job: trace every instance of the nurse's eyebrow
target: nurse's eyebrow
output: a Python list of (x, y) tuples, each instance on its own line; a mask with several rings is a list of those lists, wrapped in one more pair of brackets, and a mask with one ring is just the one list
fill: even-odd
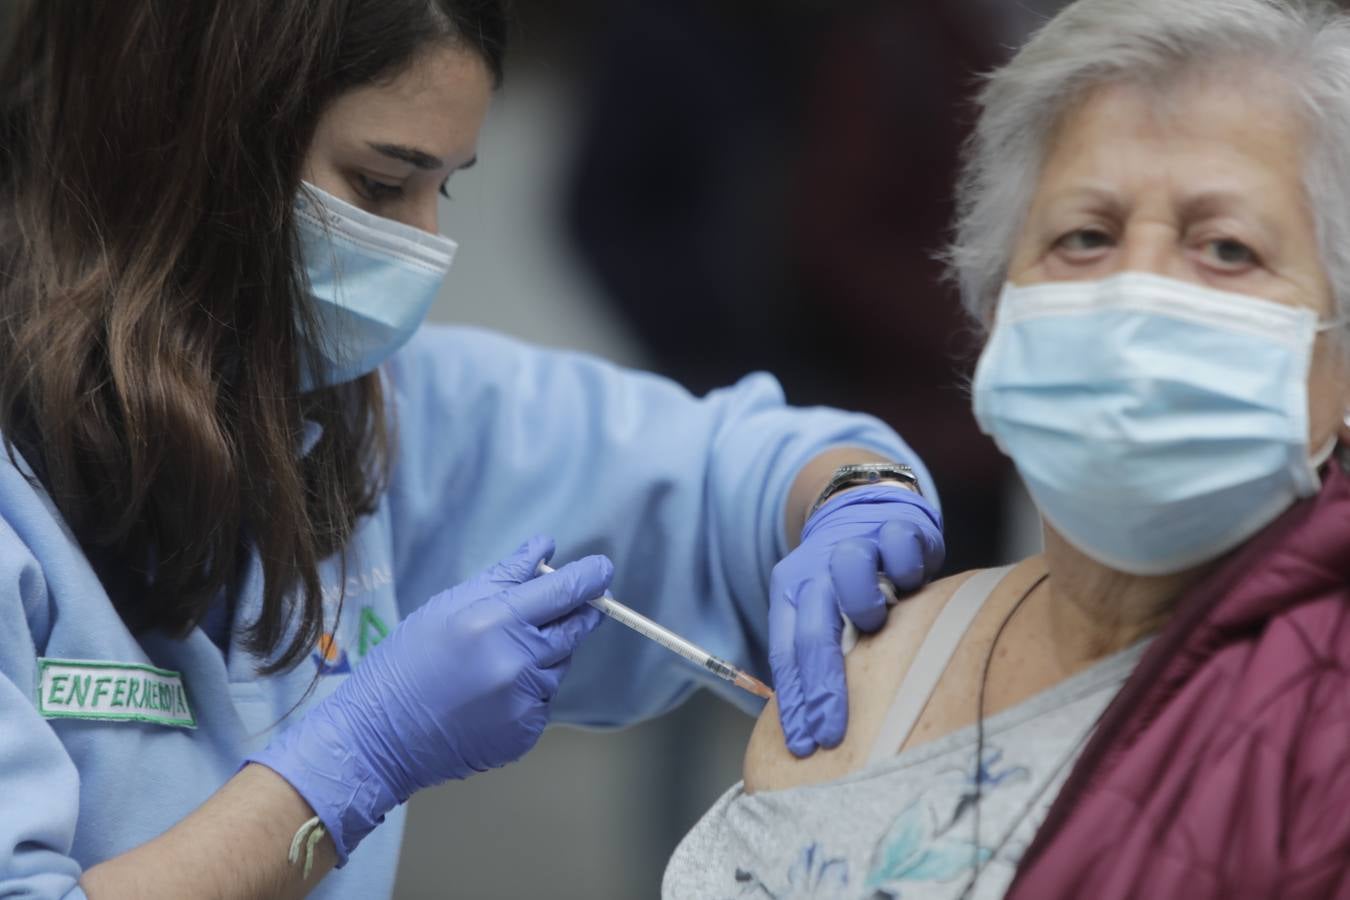
[[(446, 164), (442, 159), (411, 147), (396, 145), (369, 143), (371, 148), (384, 155), (402, 162), (410, 164), (421, 170), (436, 170), (444, 168)], [(458, 167), (459, 170), (470, 168), (478, 161), (476, 155), (464, 164)]]

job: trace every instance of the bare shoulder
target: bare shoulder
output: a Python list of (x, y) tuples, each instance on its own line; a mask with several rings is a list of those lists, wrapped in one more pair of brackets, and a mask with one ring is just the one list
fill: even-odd
[(762, 711), (747, 747), (743, 773), (746, 792), (774, 790), (833, 780), (863, 766), (897, 689), (915, 653), (945, 603), (971, 573), (964, 573), (934, 582), (904, 600), (892, 609), (885, 625), (875, 634), (863, 637), (844, 661), (848, 687), (849, 721), (845, 740), (836, 748), (818, 751), (811, 756), (800, 760), (787, 749), (774, 699)]

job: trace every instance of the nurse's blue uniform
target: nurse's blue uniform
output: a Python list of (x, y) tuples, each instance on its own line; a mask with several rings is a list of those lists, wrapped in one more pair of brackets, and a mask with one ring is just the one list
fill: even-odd
[[(791, 409), (774, 379), (758, 374), (699, 400), (661, 377), (623, 370), (583, 355), (535, 348), (480, 330), (426, 326), (388, 365), (398, 433), (390, 490), (352, 537), (345, 579), (325, 565), (326, 635), (298, 668), (265, 678), (238, 642), (242, 628), (258, 614), (261, 584), (256, 568), (246, 579), (216, 642), (199, 628), (183, 639), (128, 632), (71, 533), (44, 492), (6, 459), (0, 462), (0, 897), (81, 898), (80, 872), (168, 830), (227, 781), (320, 675), (301, 711), (327, 695), (412, 608), (499, 560), (534, 532), (557, 536), (557, 561), (603, 552), (616, 562), (615, 596), (730, 661), (766, 677), (768, 578), (787, 549), (783, 503), (801, 465), (832, 445), (868, 448), (915, 466), (930, 497), (934, 487), (910, 450), (876, 419), (824, 409)], [(608, 621), (582, 645), (554, 706), (554, 720), (610, 728), (667, 712), (701, 684), (750, 709), (751, 698)], [(176, 694), (155, 689), (154, 700), (169, 709), (156, 721), (83, 719), (69, 680), (42, 685), (43, 659), (99, 663), (90, 673), (134, 673), (144, 664), (176, 674), (194, 728), (164, 722), (187, 720)], [(310, 896), (374, 899), (391, 895), (405, 814), (400, 807)], [(113, 702), (113, 685), (126, 708), (148, 700), (108, 680), (100, 709)]]

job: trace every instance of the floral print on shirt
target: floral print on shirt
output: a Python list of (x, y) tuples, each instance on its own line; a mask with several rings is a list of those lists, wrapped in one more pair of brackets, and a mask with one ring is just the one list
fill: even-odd
[(903, 900), (906, 888), (922, 883), (949, 882), (988, 862), (995, 850), (972, 841), (974, 804), (977, 794), (986, 797), (1000, 789), (1027, 782), (1033, 776), (1026, 766), (1002, 766), (1003, 750), (991, 744), (970, 770), (949, 769), (906, 804), (874, 847), (863, 878), (855, 893), (849, 893), (852, 875), (847, 857), (831, 855), (824, 841), (814, 839), (799, 850), (781, 879), (768, 879), (741, 866), (735, 870), (735, 881), (742, 887), (736, 898), (763, 898), (767, 900), (817, 900), (849, 896), (880, 900)]

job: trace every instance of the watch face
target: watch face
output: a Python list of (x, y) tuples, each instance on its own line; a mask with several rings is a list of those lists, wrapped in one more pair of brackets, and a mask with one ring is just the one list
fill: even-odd
[(865, 483), (873, 483), (883, 480), (897, 480), (918, 483), (913, 471), (909, 467), (897, 464), (874, 463), (876, 464), (857, 464), (841, 468), (835, 477), (839, 480), (854, 484)]

